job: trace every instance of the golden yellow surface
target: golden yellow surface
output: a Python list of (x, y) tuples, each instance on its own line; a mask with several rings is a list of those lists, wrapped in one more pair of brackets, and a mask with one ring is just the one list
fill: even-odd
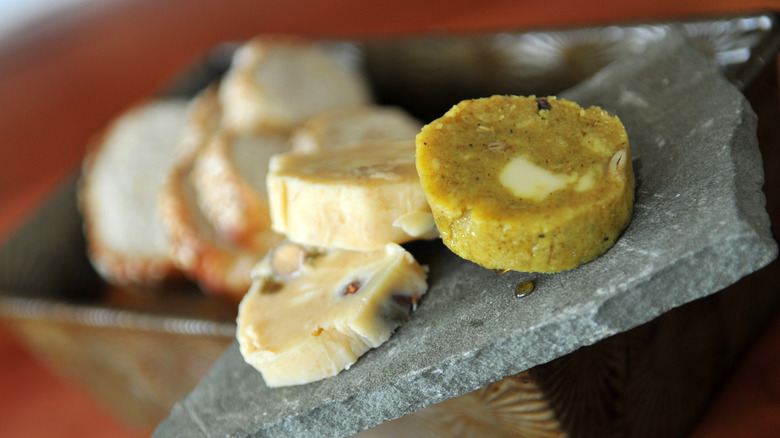
[(416, 139), (416, 168), (444, 243), (458, 255), (488, 268), (535, 272), (554, 272), (569, 269), (591, 260), (610, 248), (630, 220), (634, 197), (634, 178), (627, 134), (619, 119), (596, 107), (584, 109), (575, 103), (553, 97), (492, 96), (487, 98), (462, 101), (440, 118), (426, 125)]

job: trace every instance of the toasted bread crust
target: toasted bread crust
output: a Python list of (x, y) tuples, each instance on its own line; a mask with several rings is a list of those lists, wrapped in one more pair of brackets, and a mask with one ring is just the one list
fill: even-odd
[(266, 236), (267, 248), (251, 251), (238, 248), (221, 240), (200, 213), (192, 192), (192, 187), (188, 187), (189, 169), (183, 165), (170, 174), (161, 192), (159, 201), (162, 218), (172, 243), (172, 257), (176, 265), (208, 292), (238, 303), (251, 285), (250, 270), (270, 249), (281, 241), (282, 237), (269, 232)]
[(264, 234), (253, 249), (238, 246), (226, 240), (214, 227), (202, 211), (197, 201), (197, 193), (193, 183), (193, 169), (196, 162), (220, 129), (221, 123), (221, 111), (217, 99), (217, 87), (213, 86), (198, 95), (193, 102), (180, 141), (176, 164), (167, 175), (159, 193), (158, 204), (163, 225), (171, 244), (171, 258), (176, 266), (208, 293), (236, 302), (246, 293), (251, 282), (250, 273), (251, 267), (266, 254), (269, 249), (280, 241), (281, 237), (269, 232)]
[(270, 228), (270, 216), (265, 184), (265, 177), (271, 156), (277, 153), (285, 152), (289, 146), (287, 137), (269, 133), (250, 136), (232, 135), (223, 130), (216, 133), (196, 158), (191, 176), (196, 190), (200, 208), (219, 234), (230, 242), (245, 248), (266, 248), (265, 235)]

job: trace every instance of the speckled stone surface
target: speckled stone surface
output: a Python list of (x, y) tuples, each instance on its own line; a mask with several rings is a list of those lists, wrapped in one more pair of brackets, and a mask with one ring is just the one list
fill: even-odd
[[(597, 260), (570, 271), (551, 275), (512, 273), (497, 275), (459, 258), (439, 244), (415, 245), (411, 249), (430, 269), (430, 290), (413, 316), (387, 343), (365, 355), (350, 369), (331, 379), (296, 387), (268, 389), (258, 372), (243, 362), (236, 343), (230, 347), (193, 392), (176, 406), (155, 432), (155, 437), (345, 436), (466, 392), (548, 361), (648, 321), (677, 306), (715, 292), (770, 262), (777, 254), (762, 193), (763, 173), (756, 137), (756, 117), (746, 100), (711, 64), (679, 38), (673, 36), (650, 48), (643, 56), (622, 59), (563, 96), (585, 105), (597, 104), (621, 117), (631, 138), (638, 184), (633, 222), (611, 250)], [(525, 299), (514, 298), (513, 288), (523, 280), (535, 280), (537, 289)]]

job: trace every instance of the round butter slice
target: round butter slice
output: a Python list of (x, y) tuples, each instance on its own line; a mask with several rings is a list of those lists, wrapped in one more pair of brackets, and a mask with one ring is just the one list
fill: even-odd
[[(305, 153), (290, 152), (276, 155), (271, 159), (267, 182), (272, 229), (299, 244), (355, 250), (373, 250), (381, 248), (388, 242), (402, 243), (421, 238), (431, 238), (430, 229), (425, 229), (425, 220), (414, 217), (430, 215), (430, 210), (415, 168), (415, 144), (411, 138), (404, 140), (362, 142), (352, 146)], [(428, 228), (435, 228), (432, 220)]]
[(556, 272), (573, 268), (597, 257), (611, 247), (630, 221), (633, 207), (635, 184), (628, 138), (620, 119), (596, 107), (582, 108), (574, 102), (552, 97), (493, 96), (486, 98), (463, 101), (423, 128), (416, 140), (416, 165), (422, 186), (431, 207), (436, 225), (445, 244), (458, 255), (490, 269), (530, 272)]
[(258, 264), (253, 271), (253, 285), (240, 304), (237, 322), (237, 338), (245, 361), (260, 371), (267, 385), (273, 387), (303, 384), (332, 376), (349, 367), (365, 352), (384, 343), (401, 324), (405, 322), (419, 299), (427, 291), (426, 272), (407, 251), (395, 244), (388, 244), (384, 249), (368, 252), (333, 250), (324, 253), (308, 252), (304, 247), (297, 251), (288, 243)]

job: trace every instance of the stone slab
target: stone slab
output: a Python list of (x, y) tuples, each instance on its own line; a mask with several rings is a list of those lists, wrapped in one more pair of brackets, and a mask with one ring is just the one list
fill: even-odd
[[(411, 319), (386, 344), (366, 354), (352, 368), (332, 378), (302, 386), (267, 389), (259, 373), (244, 363), (234, 342), (197, 387), (156, 429), (155, 437), (346, 436), (501, 379), (649, 321), (675, 307), (716, 292), (769, 263), (778, 255), (765, 206), (762, 163), (756, 137), (756, 116), (743, 95), (726, 80), (718, 69), (680, 38), (672, 34), (640, 55), (618, 60), (581, 85), (560, 95), (587, 105), (597, 104), (621, 117), (630, 137), (638, 183), (635, 214), (629, 227), (611, 250), (597, 260), (570, 271), (551, 275), (516, 273), (497, 275), (461, 259), (438, 244), (412, 245), (411, 250), (430, 267), (430, 290)], [(514, 287), (524, 280), (535, 280), (536, 290), (524, 299), (514, 298)]]

